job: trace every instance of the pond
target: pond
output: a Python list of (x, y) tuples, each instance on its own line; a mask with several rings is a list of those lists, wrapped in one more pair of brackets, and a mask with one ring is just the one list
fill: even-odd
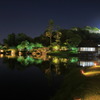
[[(14, 98), (21, 99), (29, 99), (31, 98), (37, 100), (40, 98), (43, 100), (49, 100), (54, 97), (55, 97), (57, 90), (58, 92), (60, 88), (62, 83), (63, 83), (65, 76), (70, 73), (73, 68), (78, 69), (80, 70), (81, 74), (81, 75), (85, 76), (87, 75), (86, 72), (89, 71), (85, 69), (92, 67), (90, 66), (95, 66), (99, 65), (100, 62), (98, 58), (91, 58), (85, 59), (87, 58), (69, 57), (63, 58), (52, 56), (38, 57), (34, 57), (30, 55), (24, 56), (16, 56), (2, 55), (1, 53), (0, 58), (0, 93), (0, 98), (11, 98), (16, 99)], [(92, 73), (92, 76), (95, 74), (98, 74), (96, 73)], [(54, 100), (58, 100), (58, 98), (54, 99)], [(67, 98), (66, 100), (71, 100)], [(89, 74), (90, 75), (91, 77), (91, 74)], [(59, 100), (61, 100), (60, 98)], [(99, 75), (99, 72), (98, 73)], [(63, 97), (62, 98), (63, 100)]]

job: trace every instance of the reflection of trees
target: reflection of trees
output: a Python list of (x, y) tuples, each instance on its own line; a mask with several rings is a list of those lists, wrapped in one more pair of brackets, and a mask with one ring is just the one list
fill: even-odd
[[(67, 62), (68, 59), (66, 58), (50, 57), (49, 61), (45, 61), (40, 64), (39, 67), (39, 69), (40, 67), (42, 71), (49, 77), (51, 77), (53, 75), (62, 75), (67, 72), (66, 71), (67, 66), (66, 68)], [(36, 64), (36, 66), (37, 66), (37, 65)]]
[(20, 64), (16, 59), (16, 58), (11, 59), (5, 58), (3, 58), (3, 63), (7, 64), (7, 67), (11, 70), (12, 70), (16, 69), (21, 71), (26, 69), (26, 68), (30, 66), (25, 66)]
[(30, 66), (24, 66), (22, 65), (18, 62), (17, 61), (14, 57), (13, 59), (4, 58), (3, 61), (4, 64), (7, 64), (7, 67), (11, 70), (17, 70), (22, 71), (26, 69), (26, 68)]
[[(51, 61), (50, 60), (51, 63), (51, 72), (55, 73), (57, 75), (63, 75), (67, 73), (65, 72), (69, 72), (69, 69), (73, 67), (76, 67), (77, 65), (78, 58), (76, 57), (65, 58), (55, 57), (54, 56), (50, 57)], [(49, 72), (50, 72), (50, 71), (46, 71)]]
[(29, 65), (33, 64), (34, 63), (38, 64), (42, 63), (42, 60), (40, 59), (35, 59), (29, 56), (26, 57), (20, 56), (17, 58), (17, 61), (21, 63), (21, 64), (26, 66)]
[(3, 62), (6, 63), (8, 68), (14, 70), (12, 69), (22, 70), (26, 69), (26, 68), (35, 63), (35, 64), (39, 64), (43, 62), (42, 61), (41, 59), (33, 59), (32, 57), (26, 56), (28, 57), (19, 56), (16, 60), (16, 58), (11, 59), (5, 58), (3, 58)]
[(15, 69), (16, 63), (16, 59), (13, 59), (3, 58), (3, 63), (6, 63), (8, 68), (12, 70)]
[(23, 70), (31, 65), (34, 65), (40, 68), (42, 71), (43, 72), (47, 75), (46, 76), (50, 78), (51, 77), (53, 76), (51, 75), (57, 75), (55, 76), (59, 75), (63, 75), (67, 73), (65, 72), (68, 72), (68, 68), (75, 66), (77, 66), (77, 58), (73, 57), (72, 57), (69, 59), (65, 58), (51, 57), (46, 57), (49, 59), (46, 61), (44, 61), (38, 58), (34, 58), (33, 56), (29, 55), (27, 56), (19, 56), (15, 58), (12, 59), (4, 58), (4, 63), (7, 63), (9, 68), (12, 69), (14, 69)]

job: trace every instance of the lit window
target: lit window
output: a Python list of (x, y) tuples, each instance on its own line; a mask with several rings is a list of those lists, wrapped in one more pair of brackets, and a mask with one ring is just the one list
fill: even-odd
[(80, 51), (95, 51), (95, 48), (93, 47), (82, 47), (81, 46)]

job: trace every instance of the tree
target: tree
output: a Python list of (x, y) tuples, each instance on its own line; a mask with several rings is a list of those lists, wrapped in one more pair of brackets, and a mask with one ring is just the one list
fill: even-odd
[(28, 47), (29, 43), (26, 39), (25, 41), (22, 41), (21, 44), (20, 44), (16, 47), (20, 50), (26, 49)]
[(9, 34), (6, 39), (3, 40), (3, 43), (8, 45), (9, 46), (15, 46), (19, 45), (22, 41), (28, 40), (29, 42), (33, 42), (33, 39), (25, 34), (23, 33), (17, 33), (19, 34), (11, 33), (13, 34)]
[(46, 37), (49, 37), (50, 39), (50, 46), (52, 42), (52, 33), (54, 30), (54, 24), (53, 20), (50, 20), (48, 25), (46, 33), (45, 32)]
[(54, 35), (54, 38), (57, 40), (55, 40), (57, 44), (60, 44), (60, 40), (62, 33), (60, 31), (56, 31), (56, 35)]
[(81, 41), (82, 39), (80, 35), (76, 33), (78, 32), (75, 31), (75, 32), (71, 30), (67, 30), (63, 29), (65, 30), (60, 30), (62, 34), (61, 39), (62, 44), (64, 44), (68, 46), (72, 46), (76, 47)]
[(17, 45), (18, 50), (20, 50), (20, 51), (24, 49), (24, 45), (23, 47), (20, 43), (19, 45)]
[(11, 33), (13, 34), (9, 34), (7, 38), (8, 39), (5, 39), (3, 40), (4, 44), (8, 44), (10, 46), (15, 46), (16, 44), (16, 37), (15, 33)]
[(37, 43), (36, 42), (35, 47), (39, 48), (43, 47), (43, 45), (39, 43)]
[(21, 42), (26, 40), (30, 42), (33, 42), (33, 39), (25, 34), (26, 33), (18, 33), (16, 37), (17, 45), (21, 43)]
[(26, 45), (26, 48), (28, 51), (33, 49), (35, 46), (35, 44), (33, 43), (29, 43), (27, 47)]

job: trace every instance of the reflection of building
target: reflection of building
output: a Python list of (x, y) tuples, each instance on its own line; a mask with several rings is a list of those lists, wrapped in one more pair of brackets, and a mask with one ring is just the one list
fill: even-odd
[(100, 59), (97, 57), (80, 57), (78, 63), (79, 66), (86, 67), (97, 65), (100, 65)]
[(94, 66), (96, 63), (93, 61), (79, 61), (79, 65), (84, 67), (87, 66)]

